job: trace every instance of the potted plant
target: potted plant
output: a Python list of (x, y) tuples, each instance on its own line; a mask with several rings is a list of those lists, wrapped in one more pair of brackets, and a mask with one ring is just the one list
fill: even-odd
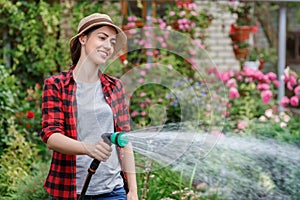
[(257, 48), (252, 48), (249, 53), (248, 58), (244, 63), (244, 67), (248, 67), (258, 70), (256, 69), (261, 70), (262, 70), (264, 62), (263, 58), (263, 54), (261, 53), (260, 52)]
[(239, 26), (248, 26), (252, 24), (253, 23), (251, 14), (251, 10), (252, 6), (251, 7), (250, 3), (240, 3), (238, 4), (234, 3), (233, 5), (229, 6), (229, 10), (232, 14), (236, 14), (237, 16), (236, 24)]
[(251, 14), (251, 10), (252, 6), (248, 3), (239, 3), (238, 5), (236, 4), (229, 6), (229, 10), (232, 14), (236, 14), (237, 16), (236, 22), (235, 23), (231, 25), (230, 36), (233, 41), (243, 41), (248, 40), (251, 32), (254, 31), (254, 27), (255, 23)]
[(248, 42), (247, 42), (241, 41), (243, 42), (236, 42), (232, 43), (233, 47), (233, 50), (237, 59), (241, 61), (244, 61), (246, 58), (249, 52), (249, 46), (250, 46)]

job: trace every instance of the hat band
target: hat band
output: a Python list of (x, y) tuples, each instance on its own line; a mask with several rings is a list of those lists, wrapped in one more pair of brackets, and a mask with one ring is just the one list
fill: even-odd
[(108, 22), (112, 24), (112, 21), (107, 19), (102, 18), (100, 19), (95, 19), (88, 22), (81, 27), (78, 32), (79, 33), (86, 28), (91, 25), (95, 23), (102, 22)]

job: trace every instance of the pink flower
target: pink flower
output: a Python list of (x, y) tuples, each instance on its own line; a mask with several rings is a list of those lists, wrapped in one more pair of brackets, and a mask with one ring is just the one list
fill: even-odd
[(237, 128), (240, 129), (245, 129), (247, 127), (248, 123), (248, 121), (244, 120), (242, 121), (237, 124)]
[(266, 76), (269, 76), (267, 77), (271, 80), (276, 80), (277, 79), (277, 75), (275, 73), (271, 72), (267, 73)]
[(263, 74), (260, 70), (258, 70), (252, 69), (254, 70), (253, 73), (255, 74), (251, 75), (256, 79), (258, 80), (268, 82), (266, 83), (270, 82), (268, 77)]
[(227, 71), (229, 72), (224, 72), (220, 74), (220, 77), (223, 82), (227, 82), (233, 75), (233, 72), (231, 71)]
[(36, 83), (35, 86), (37, 89), (41, 89), (42, 88), (40, 84), (38, 83)]
[(232, 7), (235, 7), (236, 5), (236, 0), (231, 0), (230, 3)]
[(272, 91), (270, 90), (265, 90), (261, 92), (261, 97), (264, 103), (264, 104), (268, 104), (273, 95)]
[(231, 87), (229, 91), (229, 95), (230, 99), (239, 98), (240, 97), (239, 93), (237, 89), (233, 87)]
[(174, 11), (170, 11), (169, 14), (169, 16), (174, 16), (175, 14), (175, 12)]
[(242, 81), (243, 80), (243, 76), (240, 74), (236, 74), (236, 78), (238, 81)]
[(297, 84), (297, 80), (295, 76), (291, 75), (289, 80), (292, 86), (295, 86), (293, 85)]
[(139, 104), (140, 108), (145, 108), (147, 106), (143, 103), (141, 103)]
[(277, 80), (274, 80), (273, 83), (278, 89), (280, 85), (280, 82)]
[(270, 88), (268, 84), (262, 83), (263, 84), (258, 84), (257, 87), (257, 89), (262, 90), (269, 90)]
[(262, 122), (266, 122), (267, 121), (266, 117), (262, 115), (262, 116), (259, 117), (259, 121)]
[[(205, 47), (205, 45), (203, 45), (201, 40), (197, 39), (193, 41), (196, 46), (202, 49), (206, 48)], [(199, 36), (200, 38), (200, 35)]]
[(262, 80), (264, 82), (269, 84), (271, 81), (269, 77), (270, 76), (264, 75), (263, 74), (262, 79), (258, 79), (258, 80)]
[(145, 116), (146, 114), (145, 110), (144, 112), (143, 110), (141, 113), (141, 116)]
[(297, 83), (296, 77), (293, 75), (289, 75), (291, 76), (286, 76), (285, 75), (284, 80), (287, 85), (287, 87), (291, 92), (293, 89), (293, 85), (294, 87)]
[(232, 78), (228, 80), (226, 84), (226, 86), (230, 88), (233, 87), (237, 88), (237, 84), (236, 79)]
[(254, 78), (249, 77), (245, 78), (245, 82), (250, 83), (251, 83), (255, 80), (252, 79)]
[(145, 102), (149, 104), (150, 102), (151, 104), (151, 100), (148, 98), (146, 98)]
[(249, 77), (253, 77), (255, 74), (255, 70), (249, 67), (244, 67), (243, 70), (245, 76)]
[(151, 67), (151, 63), (147, 63), (146, 65), (145, 63), (145, 66), (147, 69), (151, 69), (152, 65)]
[(295, 107), (297, 107), (299, 103), (299, 100), (297, 96), (293, 96), (292, 98), (291, 96), (290, 103), (291, 105)]
[(253, 26), (252, 29), (252, 31), (254, 34), (258, 32), (258, 27), (257, 26)]
[(300, 85), (298, 85), (294, 90), (295, 95), (300, 96)]
[(230, 113), (226, 111), (227, 112), (223, 111), (225, 112), (222, 112), (222, 116), (226, 117), (230, 116)]
[(217, 74), (218, 72), (217, 68), (215, 67), (210, 67), (212, 68), (208, 68), (207, 71), (208, 74)]
[(283, 106), (284, 107), (286, 107), (290, 102), (289, 98), (286, 96), (284, 96), (279, 102), (279, 104)]
[(273, 110), (271, 109), (267, 109), (265, 112), (265, 116), (269, 118), (271, 118), (273, 115)]
[(142, 78), (141, 77), (138, 81), (138, 83), (144, 83), (144, 79)]
[(291, 82), (289, 81), (288, 80), (286, 87), (287, 85), (287, 89), (291, 91), (293, 90), (293, 86)]
[(137, 111), (133, 111), (131, 114), (132, 117), (136, 117), (139, 113)]
[(153, 56), (153, 52), (151, 51), (147, 51), (146, 54), (148, 56)]
[(145, 76), (146, 75), (146, 71), (145, 70), (141, 70), (140, 73), (140, 75)]
[(145, 92), (141, 92), (140, 95), (140, 97), (142, 97), (146, 96), (146, 93)]
[(197, 53), (197, 51), (195, 50), (191, 50), (193, 49), (189, 50), (190, 55), (196, 55)]
[(159, 26), (162, 30), (163, 29), (166, 27), (166, 23), (162, 22), (161, 22)]
[(189, 3), (191, 4), (187, 4), (188, 8), (191, 10), (198, 8), (197, 7), (195, 3)]

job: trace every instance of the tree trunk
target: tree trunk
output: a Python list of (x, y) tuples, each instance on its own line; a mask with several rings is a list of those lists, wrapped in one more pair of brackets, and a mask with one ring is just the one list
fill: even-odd
[(278, 33), (277, 29), (278, 19), (278, 9), (275, 10), (269, 9), (274, 7), (274, 4), (269, 2), (256, 2), (254, 11), (254, 15), (255, 15), (260, 23), (263, 30), (265, 34), (267, 39), (270, 46), (270, 48), (275, 48), (277, 52), (278, 48)]

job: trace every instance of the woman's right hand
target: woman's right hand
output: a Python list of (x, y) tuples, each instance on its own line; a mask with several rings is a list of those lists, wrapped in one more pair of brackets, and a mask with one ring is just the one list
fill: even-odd
[(86, 150), (86, 154), (92, 158), (97, 159), (97, 160), (105, 162), (110, 156), (112, 151), (112, 147), (106, 143), (102, 141), (100, 141), (94, 144), (90, 143), (82, 142), (83, 145)]

